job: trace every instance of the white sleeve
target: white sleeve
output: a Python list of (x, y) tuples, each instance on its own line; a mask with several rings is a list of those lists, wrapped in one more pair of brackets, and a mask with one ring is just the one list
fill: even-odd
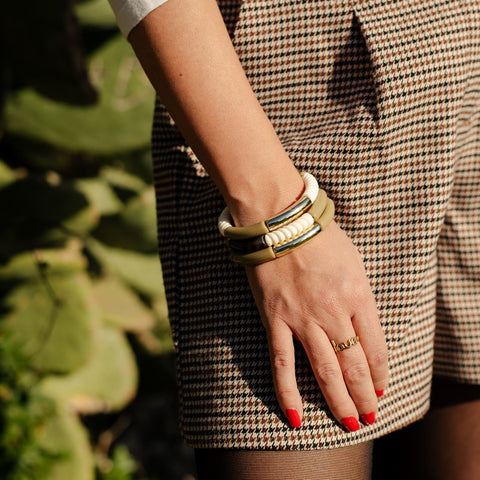
[(168, 0), (108, 0), (115, 14), (119, 28), (126, 38), (130, 32), (146, 15), (159, 6)]

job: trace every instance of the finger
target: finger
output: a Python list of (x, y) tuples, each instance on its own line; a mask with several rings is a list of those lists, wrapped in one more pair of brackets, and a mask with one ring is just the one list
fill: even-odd
[[(336, 353), (343, 375), (348, 390), (362, 421), (367, 424), (374, 424), (378, 408), (378, 402), (368, 363), (360, 342), (354, 345)], [(346, 338), (335, 338), (335, 342), (338, 344), (344, 343), (356, 336), (355, 334)]]
[(318, 383), (331, 412), (340, 424), (350, 431), (355, 431), (359, 429), (358, 418), (358, 413), (355, 405), (349, 393), (343, 377), (342, 371), (336, 355), (325, 332), (319, 326), (314, 325), (305, 330), (301, 336), (299, 335), (308, 357)]
[(267, 330), (267, 334), (270, 352), (271, 364), (274, 385), (276, 394), (280, 407), (288, 419), (290, 424), (294, 428), (298, 428), (301, 424), (303, 413), (301, 397), (297, 386), (295, 372), (295, 357), (293, 340), (291, 331), (287, 325), (283, 323), (279, 323), (278, 325), (272, 326)]
[(384, 333), (379, 320), (375, 304), (361, 310), (351, 318), (354, 329), (359, 336), (369, 367), (374, 387), (377, 397), (381, 396), (387, 387), (389, 382), (388, 351)]
[[(350, 315), (342, 315), (333, 322), (328, 323), (333, 326), (325, 329), (326, 333), (329, 337), (331, 349), (337, 357), (342, 373), (342, 375), (350, 396), (354, 403), (357, 411), (364, 423), (370, 424), (374, 423), (378, 408), (378, 402), (366, 356), (356, 334), (351, 320)], [(332, 340), (338, 345), (346, 345), (349, 347), (338, 351), (332, 346)]]

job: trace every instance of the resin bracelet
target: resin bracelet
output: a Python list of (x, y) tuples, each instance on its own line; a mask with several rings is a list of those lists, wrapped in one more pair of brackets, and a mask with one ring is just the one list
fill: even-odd
[(317, 197), (308, 211), (290, 223), (271, 232), (255, 237), (243, 240), (238, 240), (226, 239), (229, 247), (234, 250), (244, 253), (248, 253), (266, 248), (288, 240), (298, 235), (312, 226), (316, 219), (318, 219), (326, 208), (328, 196), (324, 190), (319, 189)]
[(305, 188), (301, 198), (292, 206), (275, 216), (256, 224), (244, 227), (235, 227), (230, 213), (228, 207), (223, 210), (218, 219), (218, 228), (223, 237), (240, 240), (248, 239), (262, 235), (279, 228), (297, 218), (310, 208), (317, 196), (319, 191), (319, 187), (315, 177), (307, 172), (302, 172), (301, 175), (304, 181)]
[(244, 265), (257, 265), (277, 258), (287, 254), (309, 241), (325, 229), (334, 217), (334, 204), (332, 200), (328, 198), (326, 207), (321, 215), (308, 230), (289, 240), (251, 253), (239, 253), (231, 250), (231, 259), (235, 262)]
[(319, 190), (317, 198), (313, 203), (311, 208), (305, 213), (298, 218), (284, 226), (279, 228), (264, 235), (265, 242), (268, 247), (284, 241), (291, 239), (312, 226), (315, 220), (315, 217), (319, 217), (326, 207), (328, 197), (324, 190)]

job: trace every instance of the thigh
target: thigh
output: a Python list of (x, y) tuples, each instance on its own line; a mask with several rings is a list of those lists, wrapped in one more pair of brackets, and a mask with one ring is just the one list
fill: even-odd
[(198, 480), (307, 480), (369, 480), (371, 471), (371, 462), (372, 442), (365, 442), (357, 445), (334, 449), (290, 451), (229, 450), (215, 449), (196, 449), (196, 456), (198, 475)]

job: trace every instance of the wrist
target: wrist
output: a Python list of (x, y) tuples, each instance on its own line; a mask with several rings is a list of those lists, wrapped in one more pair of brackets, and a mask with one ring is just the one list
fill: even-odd
[(253, 265), (268, 262), (291, 252), (311, 240), (327, 227), (333, 218), (335, 211), (333, 200), (329, 199), (325, 191), (319, 188), (318, 182), (313, 175), (303, 171), (301, 175), (304, 182), (304, 188), (300, 199), (273, 217), (251, 225), (243, 226), (234, 225), (228, 206), (220, 213), (218, 220), (218, 228), (220, 233), (226, 240), (233, 261), (244, 265)]
[(226, 201), (235, 224), (239, 226), (245, 226), (257, 223), (278, 214), (293, 204), (301, 197), (304, 190), (304, 183), (299, 173), (289, 159), (289, 169), (273, 172), (257, 172), (249, 178), (246, 178), (242, 181), (237, 181), (235, 187), (231, 188), (226, 196)]

